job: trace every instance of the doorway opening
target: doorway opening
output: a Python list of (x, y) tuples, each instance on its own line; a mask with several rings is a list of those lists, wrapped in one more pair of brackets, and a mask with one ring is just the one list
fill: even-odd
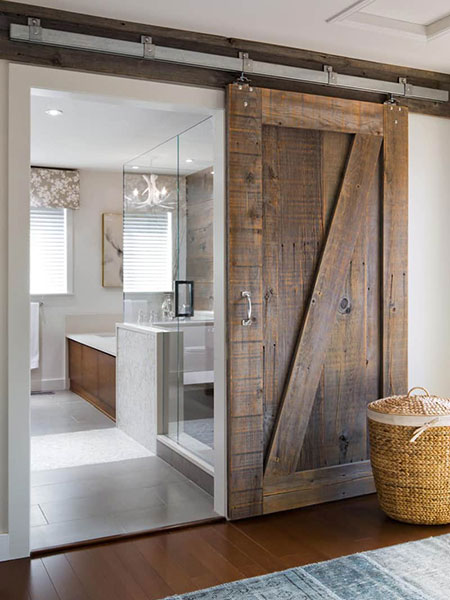
[(214, 111), (143, 102), (100, 95), (35, 88), (31, 90), (30, 268), (31, 454), (31, 550), (35, 550), (216, 518), (223, 513), (213, 499), (218, 484), (214, 466), (217, 452), (223, 453), (223, 434), (215, 432), (215, 406), (219, 400), (213, 389), (218, 365), (216, 346), (224, 343), (215, 330), (215, 315), (223, 309), (215, 292), (218, 263), (216, 232), (224, 225), (220, 214), (223, 172), (217, 150), (223, 142)]

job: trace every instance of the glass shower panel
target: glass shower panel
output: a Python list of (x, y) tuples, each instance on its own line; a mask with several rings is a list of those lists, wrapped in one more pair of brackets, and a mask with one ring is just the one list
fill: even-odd
[(214, 218), (214, 142), (213, 119), (207, 119), (178, 136), (179, 181), (180, 199), (179, 209), (182, 215), (179, 219), (179, 280), (175, 282), (175, 310), (178, 322), (179, 340), (178, 443), (207, 462), (213, 465), (214, 427), (214, 312), (213, 228)]
[(178, 138), (176, 137), (125, 163), (123, 173), (123, 265), (124, 321), (146, 327), (156, 327), (166, 329), (168, 334), (165, 338), (163, 373), (163, 400), (160, 404), (162, 412), (163, 431), (177, 441), (179, 420), (178, 407), (179, 366), (178, 335), (174, 307), (174, 281), (180, 279), (178, 254), (180, 221), (183, 217), (179, 204), (178, 151)]
[(213, 119), (209, 118), (124, 165), (123, 258), (124, 305), (124, 321), (146, 327), (155, 327), (164, 332), (163, 365), (158, 371), (163, 373), (162, 400), (159, 404), (162, 411), (162, 431), (158, 431), (213, 466), (214, 450), (214, 305), (213, 239), (214, 143)]

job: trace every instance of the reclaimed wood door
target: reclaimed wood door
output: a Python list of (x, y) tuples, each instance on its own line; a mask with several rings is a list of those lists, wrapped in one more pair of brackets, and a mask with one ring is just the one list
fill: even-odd
[(228, 89), (228, 516), (235, 519), (373, 492), (374, 488), (369, 462), (366, 405), (378, 397), (407, 391), (407, 291), (408, 111), (401, 107), (234, 85)]

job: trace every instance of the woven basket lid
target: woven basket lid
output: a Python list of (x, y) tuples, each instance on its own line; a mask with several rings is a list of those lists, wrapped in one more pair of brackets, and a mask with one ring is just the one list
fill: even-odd
[[(434, 416), (443, 415), (450, 415), (450, 399), (431, 395), (425, 388), (414, 387), (410, 390), (407, 395), (398, 395), (380, 399), (369, 404), (367, 408), (372, 411), (386, 414), (405, 415), (411, 416), (416, 415)], [(414, 394), (414, 390), (422, 390), (420, 394)]]

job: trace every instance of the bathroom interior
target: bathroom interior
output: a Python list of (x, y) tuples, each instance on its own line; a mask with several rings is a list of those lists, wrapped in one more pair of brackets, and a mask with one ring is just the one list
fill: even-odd
[(214, 494), (218, 434), (215, 425), (218, 397), (214, 392), (217, 342), (214, 253), (215, 210), (221, 173), (214, 114), (192, 109), (181, 111), (170, 106), (40, 89), (31, 93), (30, 272), (31, 327), (30, 332), (31, 388), (31, 550), (35, 550), (217, 518)]

